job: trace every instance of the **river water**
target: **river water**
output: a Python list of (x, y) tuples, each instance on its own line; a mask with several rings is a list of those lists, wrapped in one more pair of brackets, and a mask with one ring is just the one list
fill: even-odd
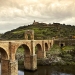
[(26, 71), (24, 70), (20, 70), (19, 68), (18, 75), (75, 75), (75, 66), (38, 66), (38, 67), (37, 71), (33, 72)]
[[(20, 68), (18, 71), (18, 75), (75, 75), (75, 64), (74, 66), (70, 66), (66, 65), (68, 66), (38, 66), (37, 72), (36, 70), (35, 72), (27, 71), (23, 70), (23, 68)], [(0, 66), (0, 75), (1, 75), (1, 64)]]

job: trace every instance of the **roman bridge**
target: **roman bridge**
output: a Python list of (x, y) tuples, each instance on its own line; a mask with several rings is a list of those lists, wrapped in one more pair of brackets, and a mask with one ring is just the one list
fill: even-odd
[[(1, 59), (1, 75), (18, 75), (18, 61), (16, 59), (16, 53), (19, 47), (22, 46), (23, 46), (24, 50), (24, 65), (25, 69), (29, 70), (33, 70), (33, 71), (37, 69), (37, 59), (40, 58), (41, 59), (42, 58), (46, 58), (46, 51), (48, 51), (51, 47), (53, 44), (53, 40), (34, 40), (34, 37), (31, 37), (31, 40), (28, 40), (27, 35), (25, 35), (25, 40), (12, 40), (8, 41), (10, 40), (6, 41), (0, 41), (0, 45)], [(37, 51), (34, 50), (38, 49), (37, 50)]]

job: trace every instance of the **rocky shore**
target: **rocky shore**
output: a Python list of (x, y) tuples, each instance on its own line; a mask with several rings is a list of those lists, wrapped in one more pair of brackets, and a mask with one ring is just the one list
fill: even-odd
[(73, 61), (65, 61), (61, 59), (63, 58), (59, 57), (56, 57), (58, 56), (54, 57), (53, 56), (49, 58), (39, 59), (37, 60), (38, 62), (37, 61), (38, 65), (43, 65), (41, 66), (46, 65), (75, 65), (75, 62)]
[(59, 63), (60, 64), (65, 64), (65, 63), (60, 57), (54, 56), (50, 56), (50, 57), (42, 59), (38, 59), (38, 63), (37, 61), (38, 65), (54, 65)]

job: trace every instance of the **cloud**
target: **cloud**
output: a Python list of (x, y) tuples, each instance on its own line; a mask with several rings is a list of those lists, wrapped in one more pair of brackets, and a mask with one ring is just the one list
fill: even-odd
[[(75, 24), (74, 22), (75, 18), (75, 4), (74, 0), (4, 0), (6, 1), (0, 0), (0, 26), (5, 29), (4, 27), (7, 27), (5, 28), (9, 30), (9, 29), (15, 28), (16, 24), (18, 25), (16, 26), (19, 26), (23, 24), (28, 24), (32, 23), (34, 19), (37, 21), (50, 23), (53, 22), (58, 22), (68, 24), (68, 23), (71, 24)], [(10, 25), (9, 27), (11, 28), (8, 29), (8, 27), (9, 23)]]

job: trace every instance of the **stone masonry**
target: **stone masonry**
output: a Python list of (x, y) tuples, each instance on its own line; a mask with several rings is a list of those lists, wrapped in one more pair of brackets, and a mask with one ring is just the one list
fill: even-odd
[[(15, 57), (16, 55), (17, 49), (21, 46), (23, 46), (25, 51), (24, 56), (24, 66), (26, 70), (32, 70), (33, 71), (37, 69), (37, 58), (46, 58), (46, 51), (48, 51), (51, 47), (52, 45), (53, 47), (53, 42), (55, 41), (51, 40), (34, 40), (34, 31), (27, 30), (25, 33), (25, 40), (19, 40), (5, 41), (0, 41), (0, 46), (1, 58), (2, 56), (1, 61), (1, 75), (18, 75), (18, 63)], [(32, 36), (31, 37), (31, 40), (28, 40), (28, 35)], [(36, 46), (37, 48), (37, 53), (35, 50)]]

